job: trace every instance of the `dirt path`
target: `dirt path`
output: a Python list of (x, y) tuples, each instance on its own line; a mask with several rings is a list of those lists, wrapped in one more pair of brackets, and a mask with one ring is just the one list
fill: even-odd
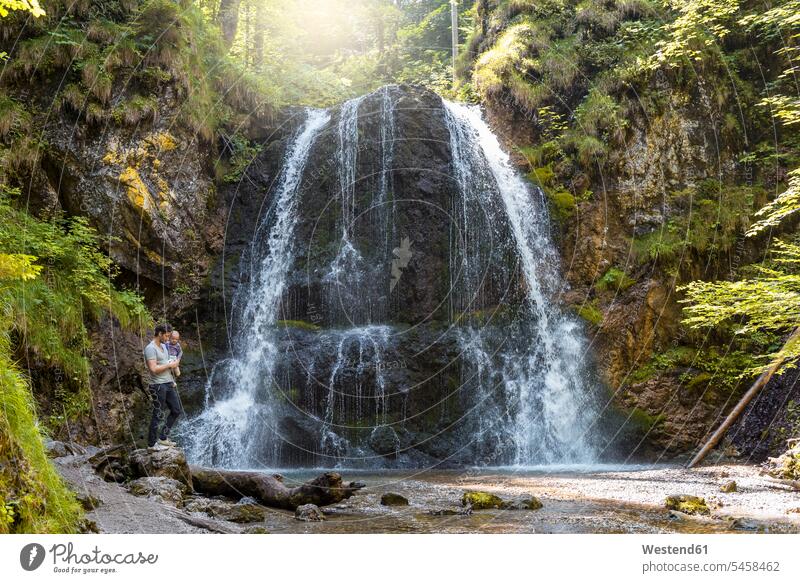
[[(94, 521), (101, 533), (148, 533), (152, 534), (175, 533), (205, 533), (214, 532), (209, 528), (204, 528), (192, 525), (177, 517), (175, 509), (161, 502), (147, 498), (134, 496), (118, 484), (105, 481), (97, 475), (86, 461), (87, 456), (78, 456), (59, 457), (53, 460), (60, 473), (79, 497), (94, 497), (101, 503), (93, 510), (89, 510), (86, 515), (89, 520)], [(226, 529), (230, 524), (215, 523), (221, 529)], [(211, 528), (215, 525), (214, 521), (209, 520)]]

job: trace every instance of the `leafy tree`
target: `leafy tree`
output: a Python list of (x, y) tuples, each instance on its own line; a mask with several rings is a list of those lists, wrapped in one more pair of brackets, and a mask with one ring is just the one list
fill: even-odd
[(7, 17), (11, 11), (19, 11), (28, 12), (37, 18), (44, 15), (45, 13), (37, 0), (0, 0), (0, 17)]
[[(686, 293), (685, 323), (697, 329), (731, 324), (737, 334), (750, 335), (764, 331), (784, 333), (800, 325), (800, 245), (797, 240), (777, 240), (772, 244), (770, 262), (764, 266), (754, 267), (752, 276), (739, 281), (704, 282), (696, 281), (683, 288)], [(746, 16), (739, 21), (766, 39), (780, 37), (783, 45), (776, 53), (785, 58), (786, 68), (777, 83), (793, 90), (800, 57), (796, 41), (800, 38), (800, 0), (785, 0), (766, 12)], [(800, 168), (789, 172), (787, 189), (756, 213), (757, 220), (746, 233), (751, 237), (778, 225), (800, 209)], [(795, 96), (777, 94), (762, 100), (762, 105), (770, 108), (774, 117), (786, 127), (795, 128), (800, 124), (800, 100)], [(783, 357), (790, 363), (800, 357), (800, 342), (792, 342), (768, 357)]]
[(117, 289), (113, 284), (117, 269), (106, 254), (100, 251), (98, 235), (83, 217), (74, 217), (43, 221), (15, 208), (12, 203), (15, 192), (4, 188), (0, 192), (0, 274), (17, 274), (15, 278), (7, 281), (0, 292), (4, 316), (8, 331), (17, 339), (16, 345), (28, 351), (46, 367), (56, 367), (63, 371), (66, 384), (78, 393), (88, 388), (89, 364), (85, 354), (89, 347), (86, 322), (99, 319), (107, 315), (115, 317), (123, 327), (138, 330), (149, 323), (149, 317), (140, 297), (132, 292)]
[(700, 61), (708, 49), (716, 46), (718, 42), (730, 33), (731, 25), (735, 23), (734, 17), (739, 10), (740, 0), (664, 0), (664, 5), (678, 13), (677, 18), (665, 26), (668, 38), (658, 43), (658, 50), (652, 60), (653, 67), (659, 67), (663, 65), (674, 66), (687, 61)]

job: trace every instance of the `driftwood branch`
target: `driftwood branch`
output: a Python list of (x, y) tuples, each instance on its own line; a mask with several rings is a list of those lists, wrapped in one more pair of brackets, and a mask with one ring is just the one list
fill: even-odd
[(190, 466), (194, 490), (210, 496), (219, 495), (238, 497), (250, 496), (269, 507), (291, 510), (305, 504), (313, 504), (323, 506), (337, 503), (350, 497), (365, 485), (353, 482), (344, 483), (339, 473), (327, 472), (308, 482), (293, 488), (287, 487), (282, 481), (282, 477), (255, 472), (221, 470), (196, 466)]

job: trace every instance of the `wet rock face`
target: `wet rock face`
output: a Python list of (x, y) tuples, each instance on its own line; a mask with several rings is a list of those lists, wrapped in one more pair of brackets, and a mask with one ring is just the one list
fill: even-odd
[[(593, 194), (589, 200), (578, 204), (577, 212), (562, 224), (560, 242), (563, 271), (571, 289), (562, 296), (564, 303), (586, 316), (598, 373), (614, 395), (614, 402), (630, 421), (625, 425), (640, 436), (629, 441), (641, 454), (678, 455), (697, 446), (721, 414), (735, 402), (712, 391), (692, 389), (686, 381), (700, 371), (686, 370), (665, 371), (642, 380), (635, 374), (657, 355), (693, 341), (680, 324), (682, 316), (676, 284), (696, 279), (710, 279), (728, 276), (722, 271), (728, 263), (723, 251), (716, 259), (721, 267), (710, 267), (714, 262), (687, 249), (677, 273), (670, 267), (634, 257), (632, 239), (656, 232), (687, 210), (674, 207), (671, 194), (699, 185), (705, 179), (737, 180), (739, 169), (737, 163), (739, 145), (715, 130), (722, 114), (701, 84), (687, 104), (675, 97), (663, 115), (644, 118), (636, 114), (631, 117), (624, 147), (612, 148), (603, 164), (587, 172), (595, 176), (583, 176)], [(520, 119), (509, 104), (486, 104), (508, 148), (537, 143), (538, 138), (513, 125), (532, 129), (531, 123)], [(598, 289), (598, 281), (614, 267), (624, 270), (632, 280), (629, 286), (607, 290)], [(762, 423), (757, 430), (751, 418), (752, 430), (735, 438), (758, 448), (758, 434), (769, 426)]]
[[(212, 253), (219, 250), (222, 215), (218, 213), (215, 188), (208, 168), (207, 149), (192, 136), (170, 122), (172, 116), (164, 115), (161, 122), (132, 130), (114, 125), (104, 126), (102, 130), (92, 130), (80, 124), (60, 123), (49, 126), (45, 133), (49, 145), (42, 163), (43, 172), (57, 196), (56, 204), (71, 215), (87, 216), (107, 243), (112, 257), (118, 265), (148, 281), (154, 290), (164, 287), (170, 289), (180, 286), (196, 289), (208, 266)], [(162, 104), (167, 114), (170, 106)]]
[[(300, 187), (299, 217), (295, 232), (296, 257), (284, 299), (282, 319), (307, 321), (322, 326), (356, 325), (369, 321), (413, 323), (446, 318), (445, 305), (440, 305), (448, 290), (448, 227), (452, 199), (458, 192), (452, 175), (449, 137), (440, 97), (428, 91), (411, 86), (391, 87), (390, 92), (394, 123), (390, 131), (385, 117), (384, 94), (382, 89), (365, 97), (359, 104), (353, 147), (354, 181), (343, 184), (340, 177), (341, 107), (332, 111), (331, 119), (313, 145)], [(287, 116), (287, 122), (247, 171), (246, 179), (222, 193), (229, 205), (230, 217), (223, 250), (212, 275), (212, 288), (230, 300), (239, 285), (249, 283), (249, 247), (258, 226), (274, 212), (271, 198), (287, 143), (304, 118), (302, 110)], [(392, 282), (393, 249), (405, 244), (410, 256), (393, 288)], [(347, 257), (342, 248), (342, 230), (346, 227), (360, 258)], [(330, 275), (338, 254), (341, 262), (341, 274)], [(384, 156), (391, 156), (391, 173), (384, 173)], [(343, 205), (342, 189), (347, 190), (349, 205)]]
[[(455, 206), (460, 194), (453, 172), (450, 135), (440, 97), (416, 87), (393, 86), (366, 96), (360, 103), (350, 136), (342, 106), (331, 111), (331, 118), (312, 146), (298, 192), (298, 215), (292, 243), (295, 251), (277, 321), (278, 357), (274, 373), (276, 398), (269, 408), (278, 415), (279, 448), (268, 443), (276, 428), (263, 423), (264, 434), (254, 441), (277, 453), (280, 466), (314, 466), (347, 456), (347, 464), (372, 466), (444, 464), (456, 465), (476, 459), (468, 414), (476, 393), (466, 381), (458, 326), (450, 327), (454, 304), (468, 302), (452, 297), (451, 264)], [(259, 258), (250, 247), (259, 229), (274, 219), (276, 186), (287, 147), (306, 115), (298, 110), (255, 160), (241, 182), (220, 192), (230, 209), (225, 242), (201, 296), (199, 321), (206, 362), (218, 362), (247, 348), (249, 323), (236, 320), (243, 308), (234, 300), (240, 290), (246, 290)], [(187, 353), (181, 376), (182, 398), (189, 420), (205, 405), (206, 370)], [(479, 319), (482, 310), (496, 309), (501, 292), (519, 297), (518, 269), (509, 269), (505, 280), (492, 277), (467, 309)], [(354, 181), (342, 184), (340, 153), (343, 140), (353, 139)], [(355, 253), (344, 248), (342, 232), (346, 228)], [(502, 237), (507, 225), (493, 225), (493, 237)], [(393, 123), (387, 122), (386, 99), (390, 100)], [(502, 390), (490, 399), (502, 408)], [(225, 376), (225, 364), (216, 373)]]
[(768, 384), (750, 404), (746, 410), (730, 429), (727, 436), (731, 443), (738, 451), (746, 454), (749, 459), (758, 462), (764, 461), (769, 457), (777, 457), (786, 451), (788, 439), (800, 435), (800, 370), (791, 369), (774, 376)]

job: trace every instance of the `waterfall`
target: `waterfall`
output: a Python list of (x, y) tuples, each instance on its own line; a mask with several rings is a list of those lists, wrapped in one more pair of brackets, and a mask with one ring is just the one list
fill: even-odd
[(366, 95), (345, 102), (341, 107), (338, 128), (338, 148), (337, 153), (340, 203), (341, 207), (341, 238), (338, 252), (330, 265), (329, 270), (324, 280), (328, 287), (328, 305), (337, 315), (335, 321), (354, 325), (371, 321), (371, 304), (364, 305), (363, 299), (355, 293), (366, 281), (368, 269), (364, 257), (353, 242), (353, 231), (356, 226), (356, 188), (358, 153), (358, 130), (359, 108)]
[[(336, 111), (310, 110), (289, 143), (268, 209), (239, 265), (243, 280), (233, 297), (233, 356), (216, 364), (206, 385), (203, 411), (182, 424), (180, 435), (191, 463), (238, 468), (290, 465), (418, 466), (428, 464), (521, 465), (592, 462), (596, 457), (589, 431), (596, 421), (595, 388), (587, 379), (586, 346), (579, 323), (559, 309), (555, 299), (561, 288), (559, 258), (550, 236), (543, 195), (516, 172), (477, 108), (441, 101), (429, 94), (422, 115), (407, 107), (402, 87), (390, 86), (346, 102)], [(425, 155), (414, 152), (416, 138)]]
[[(480, 264), (472, 237), (485, 236), (470, 229), (469, 204), (479, 204), (481, 212), (495, 224), (502, 221), (497, 212), (498, 201), (513, 238), (514, 248), (525, 286), (525, 298), (512, 329), (517, 337), (510, 342), (498, 343), (493, 331), (468, 326), (461, 336), (462, 346), (471, 363), (479, 418), (474, 438), (480, 443), (488, 434), (496, 437), (495, 448), (505, 440), (509, 444), (516, 464), (580, 462), (594, 461), (596, 454), (587, 434), (597, 416), (591, 400), (594, 392), (587, 380), (585, 361), (586, 348), (579, 325), (561, 311), (553, 299), (562, 284), (558, 275), (558, 256), (549, 237), (549, 227), (540, 190), (527, 184), (511, 165), (509, 158), (477, 108), (445, 101), (445, 119), (450, 130), (454, 171), (464, 202), (462, 255), (473, 270)], [(506, 403), (501, 411), (493, 401), (493, 385), (500, 382)], [(474, 278), (468, 275), (465, 285), (472, 300), (478, 292)], [(486, 454), (489, 460), (501, 452), (493, 451)]]
[(307, 160), (317, 137), (330, 120), (328, 111), (308, 109), (304, 123), (289, 146), (278, 182), (274, 206), (259, 224), (251, 249), (248, 284), (240, 287), (233, 302), (241, 311), (237, 324), (239, 332), (232, 346), (234, 355), (216, 366), (206, 386), (206, 403), (204, 411), (185, 430), (188, 458), (199, 464), (229, 467), (241, 467), (253, 464), (265, 444), (276, 440), (271, 412), (270, 391), (262, 390), (264, 383), (274, 384), (274, 369), (277, 352), (275, 329), (280, 302), (287, 283), (286, 279), (294, 258), (294, 232), (298, 216), (298, 194)]

